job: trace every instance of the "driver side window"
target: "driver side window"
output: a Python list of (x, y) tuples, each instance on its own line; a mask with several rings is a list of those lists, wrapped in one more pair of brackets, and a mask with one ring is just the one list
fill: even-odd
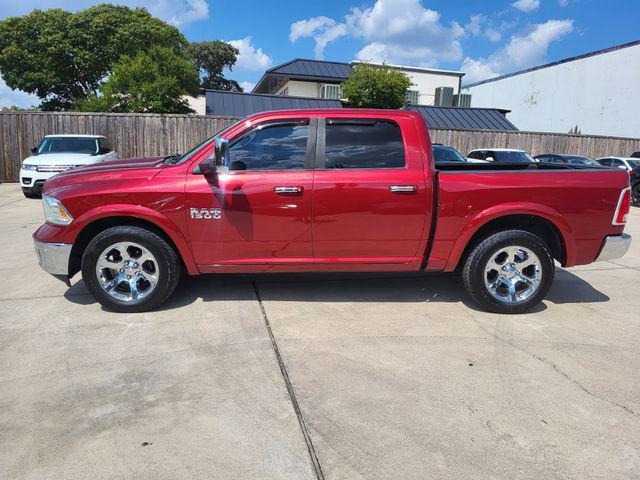
[(309, 121), (298, 121), (289, 123), (281, 123), (261, 125), (243, 135), (231, 144), (229, 150), (230, 163), (228, 168), (233, 171), (262, 171), (297, 170), (305, 168), (305, 160), (309, 135)]

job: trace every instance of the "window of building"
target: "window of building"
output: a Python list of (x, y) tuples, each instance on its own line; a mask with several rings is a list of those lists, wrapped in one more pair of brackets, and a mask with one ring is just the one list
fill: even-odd
[(419, 103), (419, 98), (420, 94), (418, 90), (407, 90), (406, 95), (406, 100), (408, 104), (413, 105), (418, 105)]
[(322, 84), (320, 90), (320, 98), (329, 99), (335, 99), (339, 100), (341, 97), (341, 85), (331, 84)]
[(367, 119), (357, 120), (327, 119), (325, 139), (325, 167), (335, 169), (346, 168), (374, 169), (399, 168), (405, 166), (405, 155), (400, 127), (394, 122), (387, 120)]
[(289, 92), (288, 87), (284, 88), (279, 94), (279, 95), (284, 96), (288, 96), (289, 94)]
[(230, 170), (248, 170), (252, 171), (273, 170), (293, 170), (305, 168), (305, 158), (309, 133), (308, 120), (289, 124), (279, 124), (259, 126), (232, 143), (229, 150), (230, 164)]

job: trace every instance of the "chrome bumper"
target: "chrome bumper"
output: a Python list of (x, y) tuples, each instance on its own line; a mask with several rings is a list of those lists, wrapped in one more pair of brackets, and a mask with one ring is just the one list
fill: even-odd
[(69, 260), (71, 253), (72, 245), (64, 243), (45, 243), (34, 240), (35, 249), (39, 264), (43, 270), (53, 275), (60, 276), (66, 276), (69, 272)]
[(627, 234), (620, 235), (615, 235), (607, 236), (604, 241), (600, 253), (596, 259), (596, 261), (605, 261), (619, 258), (625, 255), (629, 248), (631, 241), (631, 236)]

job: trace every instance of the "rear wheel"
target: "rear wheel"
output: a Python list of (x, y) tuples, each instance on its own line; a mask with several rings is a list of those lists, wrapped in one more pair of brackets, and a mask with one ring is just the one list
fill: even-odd
[(163, 238), (148, 230), (138, 227), (124, 226), (107, 229), (96, 236), (85, 249), (82, 260), (82, 275), (87, 287), (96, 300), (109, 310), (120, 312), (138, 312), (150, 310), (162, 304), (174, 290), (180, 276), (180, 263), (175, 251)]
[(555, 267), (548, 247), (540, 237), (525, 231), (517, 230), (508, 230), (491, 235), (475, 247), (465, 262), (462, 275), (465, 288), (473, 299), (486, 310), (498, 313), (522, 313), (536, 305), (545, 297), (553, 281)]

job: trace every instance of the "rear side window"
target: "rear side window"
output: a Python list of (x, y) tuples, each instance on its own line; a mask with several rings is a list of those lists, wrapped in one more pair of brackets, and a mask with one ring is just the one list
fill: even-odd
[(305, 159), (309, 134), (309, 128), (308, 121), (289, 124), (279, 124), (260, 126), (245, 134), (230, 145), (230, 170), (247, 170), (252, 171), (275, 170), (296, 170), (305, 168)]
[(398, 168), (405, 167), (405, 155), (400, 126), (394, 122), (387, 120), (366, 119), (358, 120), (327, 119), (325, 141), (325, 168), (330, 169), (375, 169)]
[(484, 159), (484, 152), (482, 151), (473, 151), (468, 154), (469, 159), (470, 158), (477, 159)]

